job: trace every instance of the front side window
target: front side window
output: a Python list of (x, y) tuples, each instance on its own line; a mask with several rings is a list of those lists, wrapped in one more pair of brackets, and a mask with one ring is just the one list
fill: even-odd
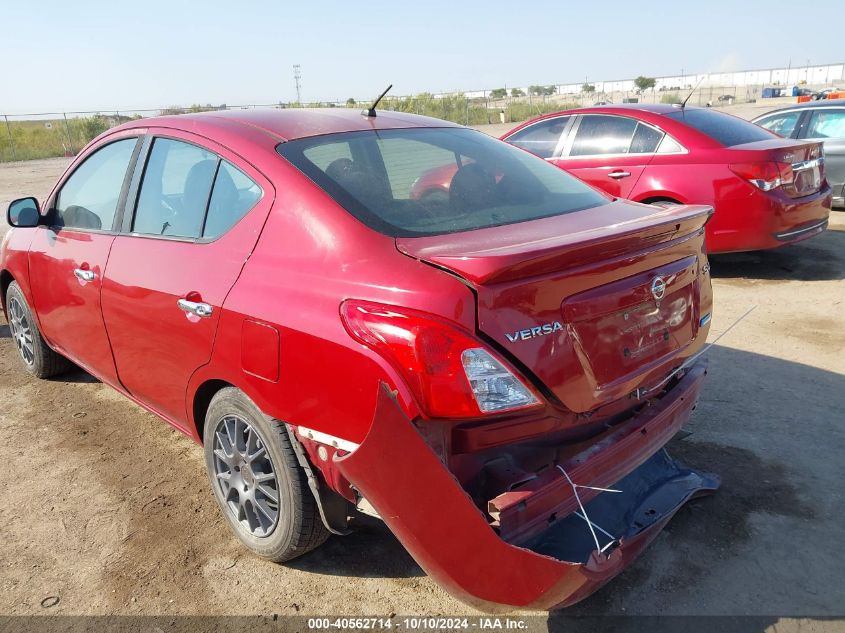
[(553, 157), (554, 152), (570, 118), (570, 116), (542, 120), (518, 131), (506, 139), (507, 142), (543, 158)]
[(277, 151), (325, 191), (350, 213), (372, 228), (391, 236), (412, 236), (435, 235), (515, 223), (577, 211), (607, 204), (607, 198), (564, 171), (528, 153), (474, 130), (451, 128), (415, 128), (353, 132), (306, 138), (279, 144)]
[(253, 180), (233, 165), (207, 150), (186, 142), (158, 137), (154, 142), (146, 164), (132, 228), (135, 233), (193, 239), (204, 238), (213, 239), (225, 233), (252, 209), (262, 196), (262, 190)]
[(60, 227), (99, 230), (111, 230), (127, 170), (138, 139), (133, 137), (111, 143), (94, 152), (78, 167), (63, 185), (57, 196), (53, 220), (54, 225)]
[(762, 127), (770, 131), (783, 137), (788, 137), (792, 134), (801, 115), (801, 111), (789, 111), (775, 114), (760, 120), (757, 124)]
[(845, 110), (819, 109), (812, 112), (807, 128), (806, 138), (845, 138)]
[(637, 121), (626, 117), (601, 115), (584, 115), (578, 127), (569, 156), (583, 156), (609, 154), (623, 154), (628, 152), (637, 126)]

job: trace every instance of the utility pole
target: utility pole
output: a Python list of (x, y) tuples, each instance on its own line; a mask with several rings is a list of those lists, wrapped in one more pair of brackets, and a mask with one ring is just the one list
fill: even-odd
[(297, 103), (301, 105), (301, 67), (298, 63), (293, 65), (297, 99)]

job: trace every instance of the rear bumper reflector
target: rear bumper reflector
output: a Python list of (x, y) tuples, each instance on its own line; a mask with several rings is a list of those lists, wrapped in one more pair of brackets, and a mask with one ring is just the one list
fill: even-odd
[(799, 239), (803, 239), (824, 231), (828, 225), (828, 219), (823, 219), (825, 220), (815, 222), (809, 225), (788, 231), (774, 234), (774, 236), (777, 240), (787, 242), (796, 241)]
[(351, 453), (358, 449), (359, 445), (347, 440), (311, 429), (303, 426), (299, 426), (296, 431), (301, 437), (312, 440), (312, 441)]

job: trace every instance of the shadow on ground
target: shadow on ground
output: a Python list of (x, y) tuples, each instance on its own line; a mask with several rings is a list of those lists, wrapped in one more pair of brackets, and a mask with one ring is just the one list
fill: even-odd
[(426, 575), (384, 524), (376, 520), (365, 520), (364, 524), (350, 535), (343, 537), (333, 537), (322, 546), (305, 557), (289, 562), (288, 566), (304, 571), (321, 574), (357, 577), (378, 577), (401, 578), (420, 577)]
[(816, 280), (833, 280), (845, 278), (845, 231), (829, 229), (823, 233), (806, 241), (776, 249), (743, 253), (715, 254), (710, 256), (711, 272), (713, 278), (811, 281)]
[[(736, 613), (737, 604), (747, 605), (740, 613), (821, 616), (842, 616), (842, 591), (835, 577), (845, 560), (813, 545), (813, 537), (840, 543), (845, 536), (840, 516), (844, 510), (841, 497), (832, 493), (840, 488), (839, 460), (830, 458), (830, 446), (842, 446), (845, 436), (839, 419), (845, 407), (845, 374), (716, 345), (710, 351), (710, 368), (691, 434), (670, 442), (667, 448), (672, 455), (691, 466), (721, 475), (722, 485), (716, 495), (695, 500), (681, 509), (643, 556), (617, 578), (584, 601), (562, 612), (571, 615), (602, 615), (629, 612), (660, 613), (663, 608), (675, 613), (709, 604), (709, 614)], [(721, 583), (723, 588), (716, 594), (705, 593)]]
[(75, 365), (73, 365), (68, 371), (50, 379), (55, 382), (77, 383), (90, 384), (100, 383), (101, 381), (83, 369)]

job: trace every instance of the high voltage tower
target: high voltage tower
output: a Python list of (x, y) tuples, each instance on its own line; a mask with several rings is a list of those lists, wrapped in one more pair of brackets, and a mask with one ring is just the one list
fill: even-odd
[(297, 103), (301, 103), (301, 67), (298, 63), (293, 65), (297, 99)]

